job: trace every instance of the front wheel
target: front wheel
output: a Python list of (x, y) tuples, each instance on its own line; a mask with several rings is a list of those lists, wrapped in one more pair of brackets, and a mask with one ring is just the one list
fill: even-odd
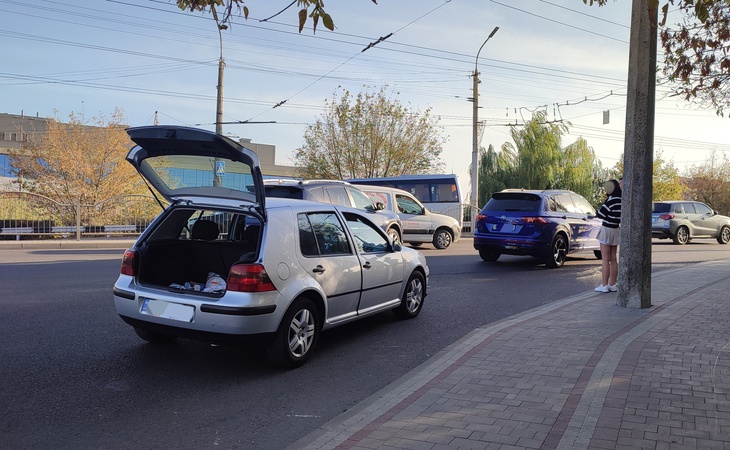
[(419, 271), (414, 271), (410, 277), (399, 306), (393, 309), (393, 313), (400, 319), (408, 319), (415, 318), (421, 311), (426, 294), (426, 284), (424, 275)]
[(452, 241), (452, 236), (450, 232), (444, 229), (438, 229), (434, 235), (433, 240), (433, 244), (435, 248), (440, 249), (445, 249), (451, 245)]
[(688, 228), (684, 226), (680, 226), (677, 230), (675, 235), (673, 238), (673, 242), (678, 245), (684, 245), (689, 242), (690, 238), (689, 236), (689, 232)]
[(719, 234), (717, 238), (718, 243), (723, 244), (728, 244), (729, 241), (730, 243), (730, 227), (724, 225), (721, 229)]
[(551, 253), (546, 262), (546, 265), (551, 268), (558, 268), (562, 266), (566, 260), (568, 248), (566, 236), (559, 234), (555, 236), (551, 245)]
[(319, 313), (311, 300), (304, 298), (295, 301), (287, 311), (272, 341), (267, 349), (267, 356), (272, 363), (285, 368), (295, 368), (304, 364), (309, 358), (317, 342), (320, 330)]
[(387, 234), (390, 239), (394, 244), (396, 241), (401, 242), (401, 238), (399, 233), (395, 228), (391, 228), (387, 230)]

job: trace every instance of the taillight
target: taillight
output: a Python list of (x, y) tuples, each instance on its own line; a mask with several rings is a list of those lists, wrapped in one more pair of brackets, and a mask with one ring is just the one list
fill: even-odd
[(485, 220), (488, 216), (484, 214), (479, 213), (478, 215), (477, 213), (476, 220), (478, 221)]
[(659, 217), (663, 220), (670, 220), (675, 218), (675, 215), (673, 214), (661, 214)]
[(523, 222), (527, 223), (538, 224), (542, 225), (547, 224), (547, 221), (542, 217), (522, 217)]
[(137, 254), (136, 250), (130, 249), (125, 251), (122, 259), (121, 268), (121, 274), (126, 275), (132, 276), (136, 276), (136, 270)]
[(276, 290), (276, 289), (263, 266), (259, 264), (236, 264), (230, 268), (227, 285), (227, 291), (252, 292), (263, 292)]

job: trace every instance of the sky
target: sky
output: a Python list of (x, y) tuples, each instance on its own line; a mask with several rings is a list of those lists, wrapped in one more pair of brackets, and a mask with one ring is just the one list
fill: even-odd
[[(289, 4), (289, 0), (249, 0), (249, 20), (237, 16), (222, 37), (225, 64), (223, 110), (225, 135), (276, 146), (276, 164), (293, 165), (294, 151), (302, 145), (305, 128), (324, 114), (325, 100), (331, 100), (340, 87), (354, 93), (384, 89), (391, 98), (419, 112), (430, 110), (438, 119), (438, 131), (445, 140), (442, 156), (446, 172), (459, 174), (462, 192), (468, 194), (473, 131), (472, 75), (476, 65), (479, 72), (479, 120), (484, 126), (479, 145), (497, 149), (510, 140), (510, 128), (528, 121), (534, 111), (546, 111), (548, 119), (569, 125), (563, 146), (585, 137), (605, 168), (614, 166), (623, 153), (631, 10), (631, 0), (616, 0), (603, 7), (588, 7), (580, 0), (377, 0), (328, 0), (325, 5), (337, 28), (332, 32), (321, 26), (313, 33), (310, 22), (299, 34), (295, 7), (265, 21)], [(66, 119), (72, 112), (86, 121), (122, 109), (130, 126), (159, 124), (184, 125), (214, 130), (220, 40), (210, 14), (181, 12), (172, 0), (0, 0), (0, 112)], [(715, 152), (730, 152), (730, 120), (670, 96), (667, 86), (658, 85), (655, 124), (655, 152), (682, 170), (702, 164)], [(495, 26), (499, 31), (478, 51)], [(603, 123), (606, 110), (610, 121)]]

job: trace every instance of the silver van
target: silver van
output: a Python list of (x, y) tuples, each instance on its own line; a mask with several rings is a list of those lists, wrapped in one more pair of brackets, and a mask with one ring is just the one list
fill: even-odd
[(372, 198), (375, 204), (382, 203), (385, 209), (397, 213), (401, 220), (403, 228), (402, 235), (402, 241), (416, 247), (424, 243), (431, 243), (438, 249), (446, 249), (451, 243), (459, 240), (461, 231), (458, 221), (452, 217), (431, 212), (409, 192), (400, 189), (381, 186), (367, 185), (357, 185), (360, 189)]

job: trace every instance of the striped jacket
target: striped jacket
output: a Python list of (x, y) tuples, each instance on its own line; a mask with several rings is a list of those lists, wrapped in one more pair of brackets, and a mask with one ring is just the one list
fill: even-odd
[(619, 228), (621, 217), (621, 197), (609, 196), (597, 212), (597, 217), (603, 220), (602, 225), (610, 228)]

